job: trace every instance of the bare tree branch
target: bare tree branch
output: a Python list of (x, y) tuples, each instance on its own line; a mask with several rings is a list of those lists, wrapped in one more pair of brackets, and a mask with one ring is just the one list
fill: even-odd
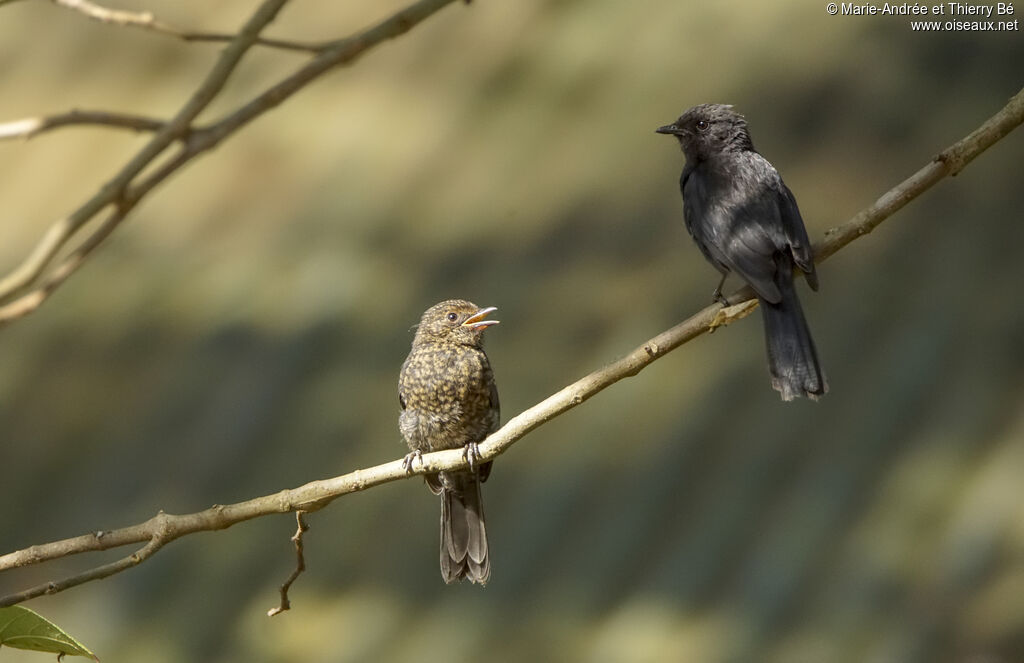
[(89, 581), (105, 578), (137, 565), (151, 556), (167, 542), (155, 535), (142, 548), (128, 556), (111, 563), (99, 566), (77, 575), (54, 581), (2, 598), (10, 602), (3, 605), (13, 605), (44, 594), (54, 594)]
[(0, 282), (0, 300), (17, 292), (37, 278), (68, 239), (84, 224), (109, 204), (114, 204), (121, 208), (122, 217), (138, 200), (125, 200), (125, 189), (134, 178), (173, 142), (190, 131), (190, 123), (217, 95), (246, 52), (253, 44), (261, 29), (274, 19), (287, 0), (264, 0), (233, 42), (225, 48), (204, 81), (173, 118), (161, 127), (151, 139), (122, 170), (97, 193), (73, 213), (53, 225), (36, 248), (22, 264)]
[(56, 288), (78, 269), (91, 252), (117, 227), (124, 218), (126, 210), (117, 207), (98, 228), (78, 247), (61, 261), (57, 267), (45, 278), (39, 287), (6, 305), (0, 306), (0, 326), (7, 322), (20, 318), (36, 310)]
[(881, 197), (875, 204), (861, 212), (850, 221), (826, 232), (827, 239), (814, 248), (817, 261), (825, 260), (854, 239), (870, 232), (883, 221), (944, 177), (955, 176), (975, 158), (1020, 125), (1024, 119), (1024, 88), (1008, 101), (1003, 109), (966, 137), (937, 155), (934, 159), (905, 181)]
[(137, 132), (148, 131), (153, 132), (159, 130), (165, 123), (164, 121), (142, 116), (101, 111), (86, 111), (74, 109), (69, 112), (47, 116), (41, 116), (0, 123), (0, 140), (18, 138), (29, 139), (41, 133), (65, 126), (74, 125), (85, 125), (102, 126), (132, 130)]
[[(0, 326), (34, 311), (83, 263), (84, 259), (120, 222), (145, 195), (195, 157), (214, 148), (222, 141), (262, 114), (275, 107), (330, 69), (351, 64), (367, 51), (387, 40), (401, 35), (454, 0), (419, 0), (372, 27), (354, 36), (325, 43), (319, 55), (221, 120), (205, 128), (196, 128), (190, 124), (218, 93), (246, 50), (256, 43), (259, 31), (270, 21), (286, 0), (266, 0), (238, 36), (223, 52), (204, 82), (174, 118), (160, 126), (150, 141), (110, 182), (69, 216), (54, 223), (26, 259), (0, 282), (0, 303), (9, 302), (0, 308)], [(52, 274), (33, 290), (26, 292), (52, 264), (61, 248), (93, 217), (113, 203), (119, 211), (83, 242), (82, 247), (57, 266)], [(131, 187), (133, 180), (175, 141), (182, 141), (185, 147), (145, 180)]]
[[(340, 496), (414, 475), (466, 468), (467, 463), (461, 448), (429, 453), (407, 473), (401, 459), (250, 500), (186, 515), (160, 514), (143, 523), (117, 530), (96, 533), (34, 546), (0, 556), (0, 572), (85, 552), (105, 550), (135, 543), (148, 542), (140, 551), (119, 561), (71, 577), (0, 598), (0, 608), (120, 572), (148, 558), (165, 544), (193, 532), (220, 530), (247, 520), (276, 513), (319, 510)], [(512, 418), (479, 445), (480, 461), (492, 460), (534, 429), (577, 406), (614, 383), (638, 374), (642, 369), (688, 341), (751, 313), (753, 293), (745, 287), (730, 295), (731, 306), (710, 305), (679, 324), (644, 343), (625, 356), (580, 379)], [(976, 130), (938, 155), (919, 171), (899, 184), (850, 220), (828, 232), (825, 239), (815, 245), (816, 262), (822, 262), (875, 227), (947, 175), (955, 175), (980, 154), (1024, 122), (1024, 90), (1019, 91), (1002, 110)]]
[[(133, 114), (72, 109), (68, 112), (46, 116), (40, 116), (0, 123), (0, 140), (19, 138), (29, 139), (39, 134), (61, 127), (73, 125), (88, 125), (154, 132), (165, 126), (163, 120)], [(95, 20), (116, 25), (139, 27), (182, 38), (187, 41), (229, 41), (237, 35), (222, 33), (189, 32), (159, 21), (149, 12), (135, 12), (107, 9), (87, 0), (50, 0), (56, 4), (76, 10)], [(351, 38), (303, 44), (257, 37), (256, 44), (301, 51), (317, 54), (346, 45), (350, 47), (340, 61), (333, 61), (326, 68), (351, 61), (366, 48), (350, 48), (366, 42)], [(314, 67), (315, 76), (321, 74), (325, 67)], [(262, 99), (262, 95), (251, 103), (257, 106)], [(1, 5), (14, 0), (0, 0)]]
[[(190, 42), (229, 42), (236, 38), (235, 34), (199, 32), (185, 30), (158, 20), (151, 12), (137, 12), (109, 9), (88, 0), (51, 0), (54, 4), (77, 11), (89, 18), (104, 23), (141, 28), (157, 33), (175, 37)], [(323, 43), (304, 43), (258, 37), (255, 42), (256, 44), (280, 49), (315, 53), (323, 49)]]

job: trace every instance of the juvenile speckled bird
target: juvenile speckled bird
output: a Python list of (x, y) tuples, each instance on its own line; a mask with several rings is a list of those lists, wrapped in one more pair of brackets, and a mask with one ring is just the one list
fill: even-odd
[(754, 149), (745, 118), (727, 105), (704, 104), (693, 107), (671, 124), (658, 128), (657, 132), (676, 136), (687, 159), (680, 180), (686, 228), (707, 260), (723, 275), (712, 297), (727, 305), (720, 291), (729, 272), (735, 272), (756, 292), (763, 314), (769, 369), (772, 385), (786, 401), (805, 395), (813, 399), (827, 392), (829, 387), (792, 281), (794, 264), (804, 272), (806, 282), (815, 291), (818, 286), (812, 249), (796, 200), (773, 165)]
[(399, 377), (400, 430), (411, 451), (405, 458), (405, 467), (409, 471), (424, 452), (463, 447), (473, 470), (424, 475), (427, 485), (434, 494), (442, 496), (440, 559), (442, 577), (448, 584), (465, 578), (484, 585), (490, 577), (490, 563), (480, 485), (490, 474), (491, 462), (472, 466), (479, 455), (477, 444), (498, 427), (500, 416), (498, 395), (489, 361), (482, 347), (483, 331), (499, 321), (485, 319), (496, 307), (481, 308), (465, 300), (448, 300), (431, 307), (423, 314)]

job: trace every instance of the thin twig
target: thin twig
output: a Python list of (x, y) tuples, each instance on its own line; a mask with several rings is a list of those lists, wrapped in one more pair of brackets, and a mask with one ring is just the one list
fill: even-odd
[[(237, 35), (222, 33), (214, 33), (185, 30), (159, 20), (150, 12), (137, 12), (109, 9), (88, 0), (50, 0), (55, 4), (78, 12), (91, 19), (104, 23), (122, 26), (136, 27), (191, 42), (231, 42)], [(287, 50), (315, 53), (323, 49), (323, 43), (307, 43), (258, 37), (254, 44)]]
[[(257, 117), (278, 105), (330, 69), (352, 63), (368, 50), (407, 31), (454, 0), (419, 0), (372, 27), (349, 38), (328, 42), (321, 54), (220, 121), (200, 130), (189, 124), (217, 93), (245, 50), (253, 44), (257, 36), (249, 27), (271, 5), (276, 5), (273, 14), (286, 0), (267, 0), (239, 35), (246, 45), (236, 42), (227, 47), (205, 82), (176, 116), (161, 127), (146, 146), (105, 186), (71, 215), (54, 223), (25, 260), (0, 281), (0, 302), (9, 301), (0, 310), (0, 326), (37, 309), (82, 263), (78, 260), (71, 266), (66, 260), (57, 269), (71, 267), (60, 279), (49, 279), (35, 289), (25, 292), (51, 264), (59, 251), (75, 233), (107, 205), (117, 203), (124, 216), (150, 191), (192, 159), (214, 147)], [(136, 186), (130, 187), (134, 178), (172, 143), (185, 137), (185, 149)], [(106, 228), (105, 237), (113, 228)]]
[[(134, 526), (34, 546), (0, 556), (0, 571), (31, 565), (84, 552), (99, 551), (140, 542), (160, 540), (160, 546), (192, 532), (224, 529), (240, 522), (275, 513), (319, 510), (340, 496), (418, 474), (465, 469), (467, 462), (461, 448), (424, 454), (408, 473), (401, 459), (242, 502), (185, 515), (160, 514), (146, 522)], [(717, 303), (705, 308), (683, 322), (645, 342), (624, 357), (574, 382), (513, 418), (479, 445), (480, 461), (492, 460), (534, 429), (577, 406), (614, 383), (638, 374), (642, 369), (688, 341), (742, 317), (752, 310), (744, 303), (754, 298), (749, 288), (743, 288), (728, 297), (734, 304), (725, 310)], [(869, 232), (911, 200), (919, 196), (945, 175), (954, 174), (1024, 121), (1024, 89), (999, 112), (978, 129), (937, 156), (918, 172), (899, 184), (853, 218), (828, 232), (825, 239), (814, 246), (818, 264)], [(106, 574), (106, 567), (0, 598), (0, 608), (47, 593), (51, 587), (62, 589), (123, 570), (132, 563)]]
[(278, 606), (269, 610), (267, 614), (270, 618), (290, 609), (291, 605), (288, 595), (289, 590), (292, 584), (305, 569), (303, 534), (309, 529), (304, 519), (305, 511), (299, 509), (296, 513), (297, 529), (291, 540), (294, 544), (296, 555), (296, 567), (280, 588), (280, 602)]
[(156, 131), (164, 126), (164, 121), (142, 116), (101, 111), (86, 111), (74, 109), (68, 112), (47, 116), (41, 116), (0, 123), (0, 140), (18, 138), (29, 139), (41, 133), (65, 126), (74, 125), (84, 125), (101, 126), (133, 130), (137, 132)]
[(0, 306), (0, 325), (27, 315), (37, 309), (55, 289), (77, 270), (88, 256), (124, 219), (125, 210), (117, 207), (90, 236), (78, 247), (63, 259), (59, 265), (49, 274), (39, 287), (6, 305)]

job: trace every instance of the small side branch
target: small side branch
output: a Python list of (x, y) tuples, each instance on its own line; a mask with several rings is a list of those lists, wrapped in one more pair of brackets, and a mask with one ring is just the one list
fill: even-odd
[(305, 511), (299, 510), (296, 512), (297, 530), (291, 538), (296, 552), (296, 567), (280, 588), (280, 604), (276, 607), (268, 610), (267, 617), (272, 617), (290, 609), (291, 605), (288, 595), (289, 590), (292, 584), (305, 569), (303, 535), (309, 528), (304, 519)]
[(105, 578), (138, 565), (156, 553), (169, 540), (154, 534), (147, 544), (137, 551), (125, 557), (115, 561), (57, 581), (52, 581), (0, 598), (0, 607), (16, 604), (39, 596), (54, 594), (90, 581)]
[[(233, 34), (191, 31), (182, 29), (159, 20), (150, 12), (137, 12), (109, 9), (88, 0), (50, 0), (55, 4), (78, 12), (89, 18), (103, 23), (140, 28), (156, 33), (178, 38), (190, 42), (230, 42), (238, 36)], [(322, 44), (296, 42), (258, 37), (254, 43), (264, 46), (286, 50), (315, 53), (324, 48)]]
[(86, 111), (74, 109), (68, 112), (46, 116), (41, 116), (0, 123), (0, 140), (17, 138), (28, 139), (45, 132), (61, 127), (73, 125), (89, 125), (132, 130), (138, 132), (155, 132), (164, 126), (164, 121), (142, 116), (101, 111)]

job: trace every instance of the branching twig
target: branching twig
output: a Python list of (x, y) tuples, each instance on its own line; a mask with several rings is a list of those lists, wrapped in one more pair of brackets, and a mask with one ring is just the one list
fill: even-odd
[(305, 569), (303, 534), (309, 529), (304, 519), (305, 511), (299, 509), (296, 513), (297, 529), (291, 540), (294, 544), (296, 552), (296, 567), (280, 588), (280, 602), (278, 606), (269, 610), (267, 614), (271, 618), (284, 611), (289, 610), (291, 606), (288, 594), (290, 587), (297, 578)]
[[(143, 562), (154, 554), (168, 542), (176, 537), (167, 538), (162, 524), (166, 516), (162, 512), (146, 523), (150, 533), (143, 539), (148, 541), (142, 548), (128, 556), (107, 564), (95, 567), (79, 574), (54, 581), (3, 597), (0, 601), (0, 607), (19, 603), (44, 594), (54, 594), (89, 581), (108, 577)], [(102, 531), (87, 536), (100, 540), (103, 536)]]
[[(50, 0), (55, 4), (77, 11), (91, 19), (104, 23), (142, 28), (157, 33), (179, 38), (191, 42), (230, 42), (237, 36), (231, 34), (190, 31), (179, 28), (158, 20), (151, 12), (136, 12), (106, 8), (88, 0)], [(258, 37), (255, 44), (282, 49), (315, 53), (323, 49), (323, 43), (304, 43)]]
[[(104, 187), (69, 216), (55, 223), (21, 265), (0, 281), (0, 302), (10, 302), (0, 308), (0, 326), (37, 309), (82, 263), (89, 251), (102, 241), (139, 201), (153, 189), (195, 157), (214, 148), (223, 140), (256, 118), (278, 105), (311, 82), (333, 68), (350, 64), (372, 48), (407, 31), (454, 0), (419, 0), (367, 30), (348, 38), (326, 42), (320, 54), (234, 112), (205, 128), (197, 128), (190, 124), (217, 94), (245, 51), (255, 43), (259, 32), (287, 0), (266, 0), (235, 40), (225, 50), (203, 84), (173, 119), (161, 125), (147, 145)], [(44, 282), (30, 292), (23, 292), (34, 284), (52, 264), (59, 250), (93, 217), (110, 204), (116, 204), (119, 213), (112, 224), (106, 223), (83, 243), (89, 249), (61, 262)], [(173, 143), (183, 141), (184, 149), (142, 181), (132, 186), (133, 180)]]
[[(30, 565), (85, 552), (103, 550), (148, 541), (147, 546), (130, 558), (57, 582), (49, 583), (16, 594), (0, 597), (0, 608), (116, 573), (141, 561), (172, 540), (193, 532), (219, 530), (253, 518), (282, 512), (319, 510), (338, 497), (416, 474), (463, 469), (468, 465), (461, 449), (428, 453), (407, 473), (401, 459), (232, 505), (213, 507), (201, 512), (184, 515), (161, 514), (135, 526), (38, 545), (0, 556), (0, 571)], [(730, 295), (733, 306), (724, 311), (719, 304), (708, 306), (685, 321), (647, 341), (622, 358), (578, 380), (516, 416), (479, 445), (481, 462), (495, 458), (532, 430), (584, 402), (613, 383), (634, 375), (672, 350), (706, 332), (748, 314), (750, 307), (736, 308), (754, 297), (748, 287)], [(898, 185), (852, 219), (828, 232), (826, 238), (815, 246), (816, 260), (820, 263), (879, 224), (946, 175), (956, 174), (968, 163), (1024, 121), (1024, 89), (999, 112), (978, 129), (937, 156), (919, 171)]]
[[(121, 211), (120, 218), (138, 201), (125, 199), (125, 190), (131, 181), (172, 143), (191, 131), (190, 124), (195, 118), (217, 95), (246, 52), (253, 44), (259, 33), (276, 15), (288, 0), (264, 0), (233, 42), (225, 48), (204, 81), (174, 117), (160, 128), (150, 140), (122, 170), (97, 193), (73, 213), (53, 225), (26, 260), (0, 283), (0, 300), (18, 292), (38, 277), (60, 249), (75, 232), (109, 204), (116, 204)], [(27, 296), (45, 299), (51, 290), (45, 287)]]

